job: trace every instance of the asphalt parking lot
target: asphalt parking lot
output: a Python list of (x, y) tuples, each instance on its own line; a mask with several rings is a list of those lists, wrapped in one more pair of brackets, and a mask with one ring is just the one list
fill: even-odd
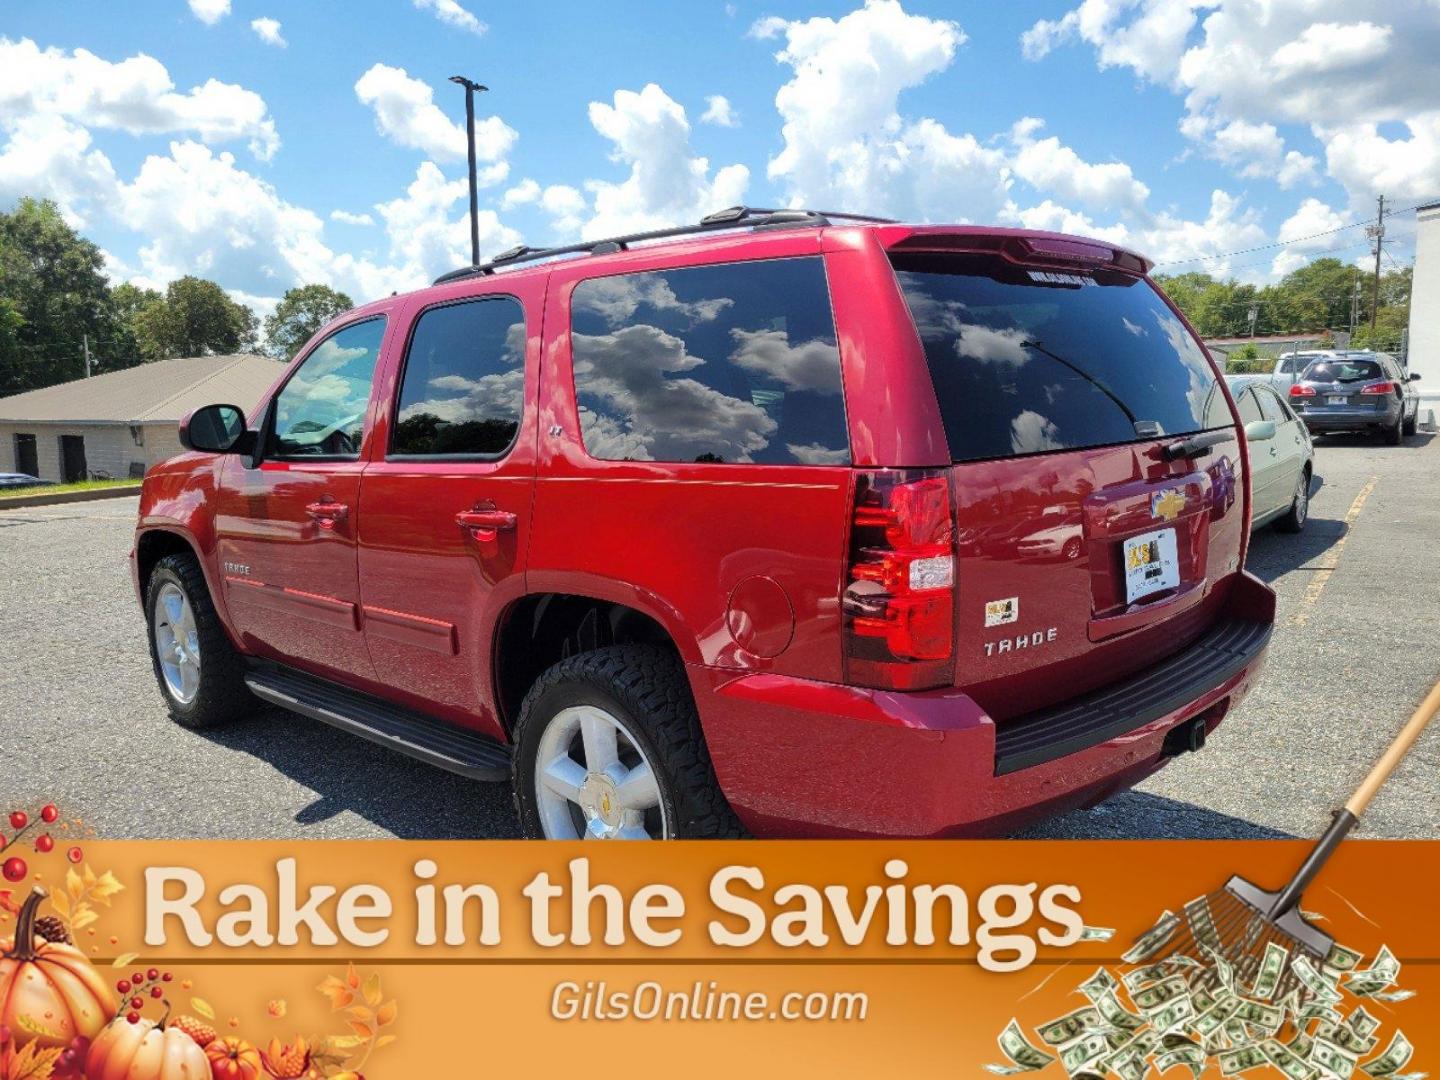
[[(469, 838), (514, 836), (516, 829), (507, 788), (473, 783), (400, 757), (306, 719), (268, 708), (224, 730), (192, 734), (168, 721), (153, 681), (141, 618), (124, 565), (137, 501), (124, 499), (0, 511), (0, 803), (57, 801), (112, 838)], [(1440, 671), (1440, 438), (1422, 433), (1397, 449), (1346, 436), (1320, 440), (1310, 524), (1298, 538), (1264, 530), (1251, 545), (1250, 566), (1278, 590), (1280, 609), (1267, 668), (1258, 688), (1225, 722), (1202, 752), (1179, 759), (1134, 792), (1030, 828), (1026, 837), (1255, 838), (1317, 834)], [(1440, 837), (1440, 730), (1431, 730), (1373, 805), (1360, 834), (1373, 837)]]

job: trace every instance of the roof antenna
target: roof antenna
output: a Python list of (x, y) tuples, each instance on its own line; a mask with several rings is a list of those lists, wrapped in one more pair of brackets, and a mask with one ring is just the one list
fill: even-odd
[(476, 92), (487, 92), (489, 88), (460, 75), (454, 75), (449, 81), (463, 86), (465, 90), (467, 132), (472, 260), (471, 265), (478, 266), (480, 262), (478, 218), (478, 196), (475, 135), (474, 100)]

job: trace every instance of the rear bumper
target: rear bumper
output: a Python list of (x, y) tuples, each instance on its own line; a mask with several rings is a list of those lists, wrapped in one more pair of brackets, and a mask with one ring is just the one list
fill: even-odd
[(1263, 667), (1274, 611), (1274, 595), (1259, 579), (1240, 574), (1222, 619), (1232, 628), (1228, 644), (1208, 635), (1175, 657), (1085, 698), (998, 725), (966, 693), (956, 690), (909, 693), (869, 690), (772, 674), (741, 675), (698, 666), (689, 668), (712, 758), (723, 790), (748, 829), (761, 836), (969, 836), (1006, 832), (1037, 818), (1097, 802), (1137, 783), (1165, 764), (1164, 736), (1176, 726), (1203, 716), (1209, 731), (1247, 694)]
[(1403, 406), (1400, 402), (1391, 402), (1383, 409), (1361, 407), (1327, 408), (1298, 412), (1299, 417), (1310, 431), (1349, 430), (1371, 427), (1392, 427), (1399, 421)]

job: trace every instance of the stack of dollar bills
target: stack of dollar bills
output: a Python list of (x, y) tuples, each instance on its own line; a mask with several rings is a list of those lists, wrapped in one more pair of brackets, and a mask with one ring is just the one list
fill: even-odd
[[(1196, 1077), (1213, 1064), (1227, 1077), (1274, 1065), (1291, 1080), (1348, 1080), (1357, 1070), (1377, 1080), (1424, 1080), (1426, 1073), (1401, 1073), (1413, 1055), (1412, 1045), (1398, 1029), (1380, 1054), (1381, 1022), (1365, 1008), (1364, 1002), (1398, 1002), (1414, 995), (1396, 986), (1401, 964), (1386, 946), (1365, 967), (1363, 953), (1336, 944), (1319, 964), (1269, 941), (1252, 983), (1244, 986), (1221, 953), (1200, 941), (1201, 958), (1176, 954), (1148, 963), (1172, 937), (1181, 917), (1168, 912), (1122, 957), (1128, 968), (1117, 976), (1103, 966), (1075, 989), (1089, 1004), (1037, 1026), (1035, 1033), (1044, 1049), (1028, 1040), (1018, 1021), (1012, 1019), (997, 1040), (1009, 1063), (986, 1065), (988, 1072), (1002, 1077), (1040, 1070), (1057, 1061), (1076, 1080), (1101, 1080), (1112, 1073), (1124, 1080), (1142, 1080), (1153, 1067), (1161, 1073), (1182, 1064)], [(1086, 940), (1108, 940), (1114, 931), (1086, 927)], [(1294, 986), (1280, 1001), (1273, 1000), (1282, 984)], [(1192, 920), (1202, 899), (1186, 906)]]

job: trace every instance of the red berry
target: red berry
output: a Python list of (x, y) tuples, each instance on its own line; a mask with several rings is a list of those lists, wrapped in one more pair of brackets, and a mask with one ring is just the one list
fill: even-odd
[(140, 1013), (131, 1010), (126, 1017), (127, 1021), (132, 1024), (137, 1024), (140, 1019)]
[(5, 861), (0, 871), (7, 880), (13, 883), (17, 883), (23, 880), (28, 874), (28, 865), (21, 857), (11, 857)]
[(131, 976), (131, 981), (137, 988), (145, 981), (143, 973), (138, 971)]
[(118, 993), (122, 995), (128, 994), (131, 988), (130, 982), (126, 979), (122, 979), (117, 982), (116, 987)]
[(151, 991), (151, 997), (155, 999), (160, 999), (164, 994), (163, 988), (159, 986), (154, 986)]
[(35, 848), (38, 853), (48, 853), (54, 849), (54, 840), (49, 834), (43, 834), (35, 840)]
[(77, 864), (81, 862), (83, 858), (83, 852), (80, 847), (74, 846), (69, 849), (66, 854), (69, 861), (73, 864)]
[(155, 981), (160, 977), (160, 973), (158, 969), (153, 967), (147, 970), (146, 977), (148, 981)]
[(171, 982), (173, 979), (173, 974), (167, 971), (163, 974), (162, 979), (163, 982)]
[(53, 804), (48, 804), (41, 809), (41, 818), (46, 824), (55, 822), (59, 816), (58, 808)]
[(142, 1009), (145, 1003), (143, 997), (137, 996), (130, 999), (130, 1004), (133, 1009)]
[(29, 821), (28, 815), (23, 810), (17, 810), (10, 813), (9, 820), (12, 828), (18, 831), (25, 828)]

